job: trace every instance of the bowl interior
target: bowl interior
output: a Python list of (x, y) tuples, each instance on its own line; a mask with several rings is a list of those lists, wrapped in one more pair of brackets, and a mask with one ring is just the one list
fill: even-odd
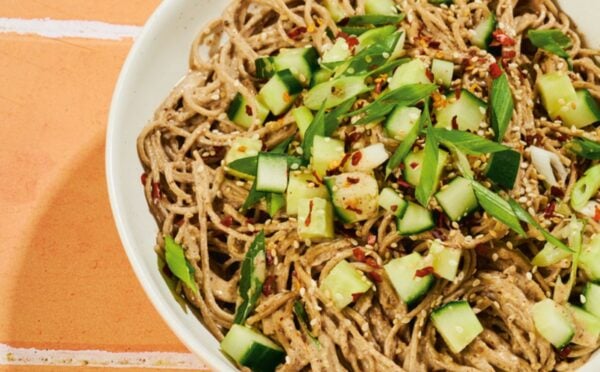
[[(148, 22), (135, 44), (122, 71), (114, 94), (109, 121), (106, 152), (106, 164), (109, 192), (115, 221), (124, 246), (135, 272), (151, 301), (170, 327), (189, 349), (218, 371), (235, 371), (234, 367), (221, 353), (217, 342), (190, 311), (184, 311), (176, 302), (157, 268), (156, 256), (152, 248), (155, 242), (156, 225), (148, 210), (142, 188), (137, 180), (142, 171), (136, 152), (136, 138), (167, 94), (188, 69), (187, 61), (191, 44), (198, 31), (211, 20), (218, 17), (228, 2), (224, 0), (170, 0), (163, 2)], [(588, 35), (587, 40), (593, 47), (600, 48), (600, 34), (595, 27), (595, 15), (600, 13), (600, 2), (593, 0), (562, 0), (565, 9), (576, 21), (580, 29)], [(600, 369), (600, 356), (596, 356), (582, 371), (591, 371)]]

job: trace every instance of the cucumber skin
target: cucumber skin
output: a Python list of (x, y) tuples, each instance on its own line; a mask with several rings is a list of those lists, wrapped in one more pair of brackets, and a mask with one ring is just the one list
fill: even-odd
[(498, 185), (510, 190), (512, 190), (517, 177), (520, 166), (521, 158), (521, 154), (513, 150), (506, 150), (491, 155), (490, 161), (485, 171), (485, 175)]

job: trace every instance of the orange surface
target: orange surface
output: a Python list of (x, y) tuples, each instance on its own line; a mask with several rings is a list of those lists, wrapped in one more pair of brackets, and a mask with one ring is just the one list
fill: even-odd
[[(104, 143), (109, 104), (117, 77), (132, 40), (106, 41), (87, 39), (49, 39), (30, 35), (0, 34), (0, 161), (0, 299), (0, 343), (12, 346), (45, 349), (103, 350), (119, 352), (136, 351), (166, 351), (187, 352), (158, 315), (139, 286), (122, 248), (113, 223), (107, 195), (104, 165)], [(72, 19), (98, 20), (111, 23), (141, 25), (159, 2), (154, 0), (0, 0), (0, 17)], [(54, 368), (20, 366), (1, 369), (36, 371), (57, 370)]]

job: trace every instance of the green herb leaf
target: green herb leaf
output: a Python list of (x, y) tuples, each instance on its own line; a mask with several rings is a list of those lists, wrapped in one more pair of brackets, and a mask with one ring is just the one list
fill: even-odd
[(354, 16), (344, 19), (339, 23), (345, 26), (381, 26), (391, 24), (398, 24), (405, 18), (405, 14), (394, 15), (396, 16), (382, 15), (362, 15)]
[(438, 168), (438, 154), (439, 150), (438, 148), (439, 144), (430, 124), (426, 129), (426, 141), (424, 151), (424, 158), (420, 178), (420, 180), (415, 192), (416, 199), (425, 207), (427, 206), (436, 186), (434, 183), (436, 178), (435, 176)]
[(283, 141), (268, 152), (272, 153), (276, 153), (283, 154), (287, 153), (290, 143), (294, 140), (295, 136), (295, 134), (294, 134)]
[(425, 126), (431, 126), (431, 123), (429, 111), (429, 101), (426, 99), (424, 108), (417, 124), (413, 126), (407, 134), (405, 138), (397, 148), (386, 164), (386, 178), (399, 166), (411, 150), (420, 133)]
[(495, 218), (522, 236), (526, 236), (525, 232), (521, 226), (518, 218), (508, 202), (476, 181), (472, 181), (473, 189), (480, 205), (489, 215)]
[(509, 198), (508, 202), (514, 213), (518, 219), (532, 226), (541, 233), (548, 242), (556, 247), (568, 252), (572, 253), (573, 251), (569, 248), (562, 242), (551, 234), (538, 223), (521, 205), (513, 199)]
[(315, 345), (315, 346), (320, 347), (320, 343), (313, 335), (310, 330), (308, 316), (302, 302), (298, 301), (294, 301), (293, 311), (296, 316), (297, 317), (302, 329), (305, 331), (311, 340)]
[(267, 192), (259, 191), (256, 188), (256, 181), (254, 181), (252, 186), (246, 199), (242, 207), (242, 211), (244, 212), (258, 203), (262, 199), (266, 197), (268, 193)]
[(375, 69), (379, 66), (384, 65), (386, 61), (390, 58), (401, 36), (401, 32), (392, 32), (392, 33), (365, 48), (359, 52), (353, 57), (336, 69), (335, 76), (354, 75), (360, 75), (365, 72)]
[(565, 49), (571, 45), (571, 39), (561, 31), (557, 29), (549, 29), (547, 30), (528, 30), (528, 37), (532, 44), (539, 48), (543, 49), (560, 57), (566, 59), (570, 58)]
[(267, 196), (267, 212), (272, 218), (285, 204), (285, 198), (283, 194), (277, 193), (269, 193)]
[(231, 169), (248, 175), (255, 176), (257, 170), (258, 156), (251, 156), (239, 159), (238, 159), (228, 164), (227, 167)]
[(410, 58), (400, 58), (402, 59), (392, 60), (387, 62), (381, 66), (367, 73), (365, 76), (376, 76), (385, 73), (394, 69), (397, 67), (410, 61)]
[(452, 145), (466, 154), (477, 155), (499, 152), (511, 149), (508, 147), (489, 140), (469, 132), (456, 130), (450, 130), (443, 128), (432, 128), (435, 135), (441, 143), (448, 146)]
[(165, 257), (169, 270), (189, 288), (195, 293), (198, 293), (198, 288), (194, 278), (194, 269), (185, 257), (183, 249), (181, 245), (177, 244), (171, 236), (167, 235), (165, 238)]
[(600, 143), (595, 142), (585, 138), (578, 138), (573, 140), (567, 145), (568, 149), (577, 155), (583, 158), (593, 160), (600, 160)]
[(471, 180), (473, 180), (474, 176), (470, 163), (465, 153), (458, 149), (453, 145), (448, 147), (456, 161), (456, 164), (458, 169), (464, 178)]
[(409, 84), (383, 94), (370, 104), (360, 109), (345, 115), (348, 116), (353, 116), (367, 112), (366, 115), (354, 124), (357, 125), (370, 123), (384, 117), (389, 113), (397, 106), (408, 106), (413, 105), (423, 99), (428, 97), (437, 89), (437, 85), (433, 84)]
[(249, 315), (254, 309), (262, 291), (262, 288), (266, 275), (265, 233), (261, 231), (254, 240), (244, 258), (241, 268), (241, 275), (239, 285), (239, 294), (242, 299), (241, 303), (236, 310), (234, 321), (235, 324), (243, 324)]
[(512, 118), (514, 106), (511, 90), (506, 73), (502, 73), (502, 75), (492, 81), (490, 96), (490, 104), (492, 128), (494, 129), (495, 137), (496, 141), (501, 142), (504, 137), (505, 133)]

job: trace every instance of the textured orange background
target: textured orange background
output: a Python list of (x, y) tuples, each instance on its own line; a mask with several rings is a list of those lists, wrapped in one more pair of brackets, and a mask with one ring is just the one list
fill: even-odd
[[(187, 352), (163, 322), (143, 293), (129, 265), (113, 224), (106, 188), (104, 165), (104, 142), (109, 105), (115, 81), (133, 40), (109, 41), (86, 39), (54, 39), (0, 33), (0, 261), (0, 342), (11, 346), (59, 349), (85, 349), (115, 351), (168, 351)], [(158, 4), (157, 0), (0, 0), (0, 17), (95, 20), (119, 24), (142, 25)], [(12, 370), (32, 371), (31, 367), (8, 367)], [(37, 367), (41, 371), (58, 370), (54, 368)]]

